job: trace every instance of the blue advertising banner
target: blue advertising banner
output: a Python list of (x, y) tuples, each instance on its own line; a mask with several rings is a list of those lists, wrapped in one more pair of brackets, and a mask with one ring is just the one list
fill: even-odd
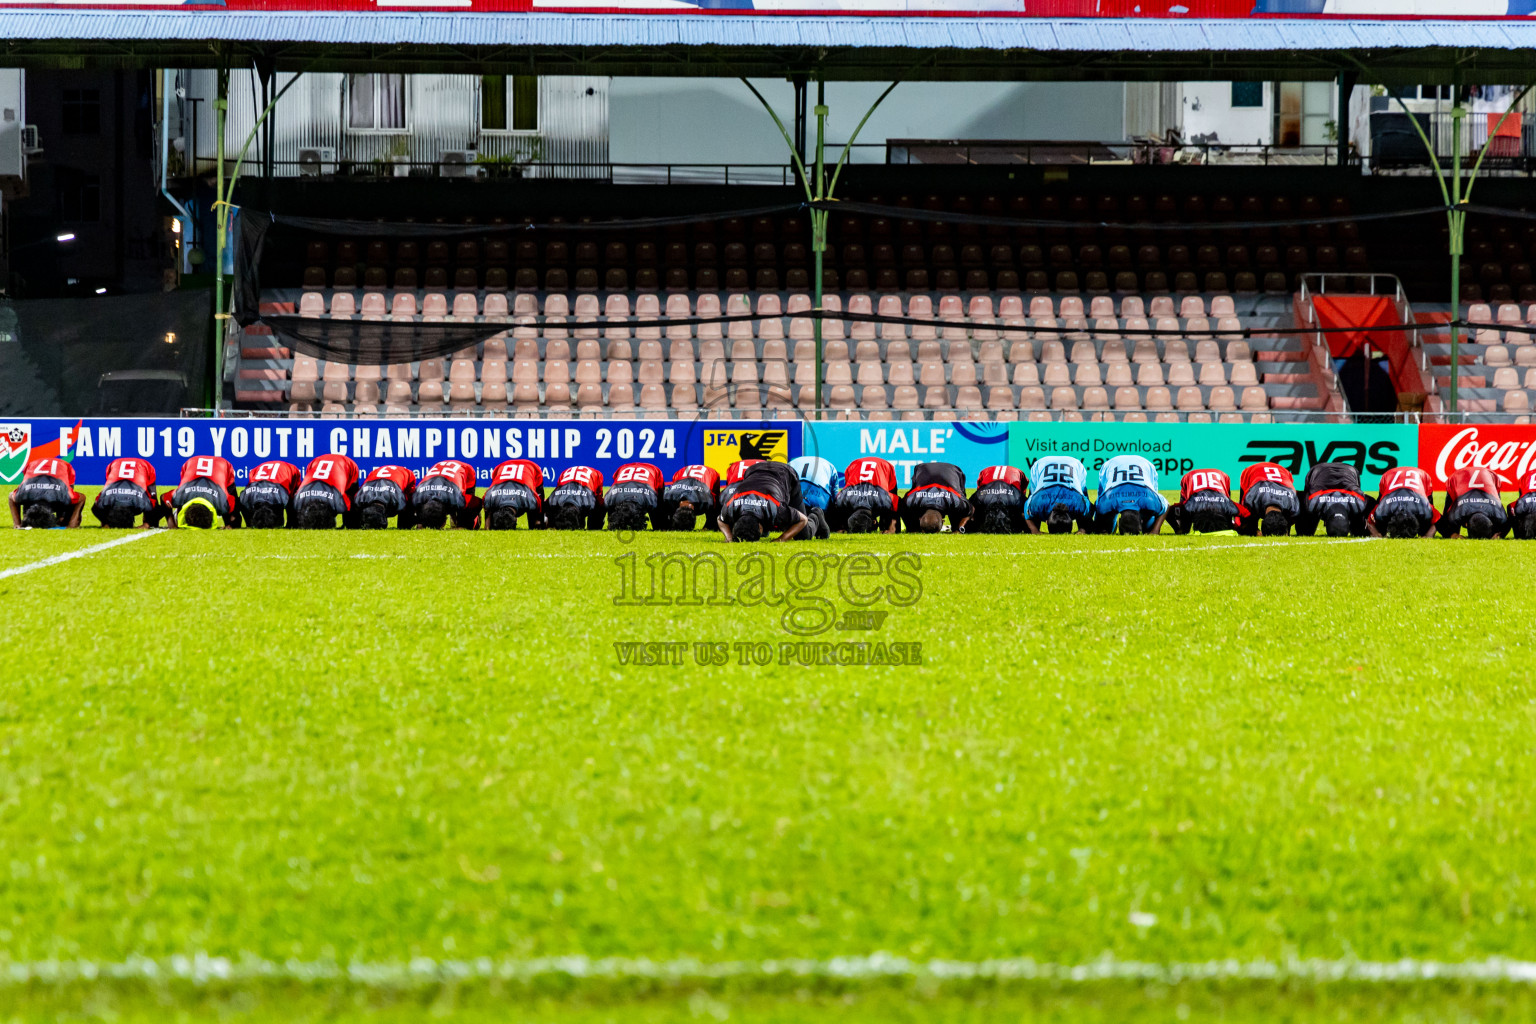
[(681, 466), (706, 461), (723, 465), (742, 457), (790, 460), (801, 454), (799, 424), (691, 420), (480, 420), (150, 419), (40, 419), (0, 421), (0, 484), (18, 483), (25, 463), (46, 456), (72, 462), (79, 485), (101, 485), (108, 463), (119, 456), (149, 459), (161, 485), (177, 481), (182, 461), (193, 456), (220, 456), (232, 462), (240, 481), (259, 463), (279, 458), (301, 466), (316, 455), (332, 453), (350, 455), (365, 473), (376, 465), (400, 464), (420, 474), (438, 460), (460, 459), (475, 466), (483, 482), (504, 459), (528, 459), (541, 465), (549, 482), (570, 465), (591, 465), (610, 477), (619, 466), (630, 461), (653, 462), (668, 477)]
[(966, 474), (968, 485), (973, 485), (981, 470), (989, 466), (1008, 463), (1008, 423), (976, 421), (857, 423), (851, 422), (806, 423), (803, 430), (803, 454), (827, 458), (841, 471), (856, 459), (867, 456), (883, 457), (895, 467), (898, 485), (904, 488), (910, 486), (912, 469), (923, 462), (948, 462), (959, 466)]

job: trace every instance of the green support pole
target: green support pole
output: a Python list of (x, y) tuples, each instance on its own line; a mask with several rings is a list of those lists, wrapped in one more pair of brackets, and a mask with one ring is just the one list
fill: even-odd
[(1451, 209), (1448, 213), (1453, 317), (1451, 328), (1451, 360), (1448, 411), (1454, 415), (1458, 410), (1459, 362), (1460, 329), (1459, 325), (1461, 306), (1460, 279), (1461, 260), (1464, 249), (1465, 212), (1462, 208), (1461, 153), (1462, 123), (1466, 114), (1459, 85), (1456, 90), (1455, 105), (1452, 110), (1452, 158)]
[[(823, 272), (827, 233), (826, 227), (829, 215), (826, 211), (812, 209), (811, 214), (814, 260), (813, 305), (818, 310), (822, 308), (824, 283)], [(814, 195), (817, 200), (825, 199), (825, 164), (824, 160), (825, 126), (828, 109), (825, 100), (824, 82), (818, 77), (817, 101), (814, 110), (817, 123), (815, 161)], [(823, 366), (823, 321), (818, 318), (813, 321), (816, 360), (815, 397), (816, 417), (821, 419)]]
[(216, 119), (216, 198), (215, 208), (216, 232), (215, 275), (215, 372), (214, 409), (222, 406), (223, 390), (224, 341), (227, 312), (225, 297), (224, 258), (227, 242), (227, 206), (224, 202), (225, 193), (224, 182), (225, 138), (228, 86), (228, 70), (222, 66), (218, 71), (215, 105)]

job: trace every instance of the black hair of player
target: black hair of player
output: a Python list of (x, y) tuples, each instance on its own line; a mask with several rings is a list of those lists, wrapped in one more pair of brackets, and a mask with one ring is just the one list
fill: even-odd
[(250, 515), (250, 524), (252, 528), (261, 529), (275, 529), (283, 526), (283, 510), (271, 504), (262, 504), (254, 507)]
[(132, 529), (135, 514), (132, 510), (120, 507), (112, 507), (98, 510), (96, 514), (103, 528), (112, 529)]
[(1522, 515), (1518, 521), (1520, 532), (1521, 539), (1536, 539), (1536, 511), (1531, 511)]
[(389, 516), (386, 508), (381, 502), (370, 502), (359, 509), (358, 520), (359, 528), (372, 530), (387, 529)]
[(874, 532), (876, 528), (875, 519), (872, 511), (866, 508), (858, 508), (847, 514), (846, 529), (849, 534), (862, 534)]
[(492, 530), (515, 530), (517, 526), (518, 512), (514, 509), (502, 507), (491, 511), (487, 519), (487, 527)]
[(646, 511), (635, 501), (621, 501), (611, 507), (608, 514), (608, 524), (611, 530), (642, 532), (646, 527), (648, 517)]
[(301, 509), (299, 516), (298, 524), (301, 529), (315, 530), (324, 529), (334, 529), (336, 524), (336, 516), (334, 510), (327, 505), (316, 502), (310, 502)]
[(1420, 535), (1417, 518), (1405, 510), (1397, 510), (1387, 515), (1382, 523), (1384, 536), (1391, 539), (1411, 539)]
[(1140, 511), (1132, 509), (1121, 513), (1119, 520), (1119, 532), (1123, 535), (1140, 535), (1143, 531), (1143, 525)]
[(1472, 539), (1490, 539), (1493, 535), (1493, 525), (1491, 519), (1485, 514), (1480, 512), (1472, 515), (1468, 520), (1466, 526), (1468, 537)]
[(695, 530), (697, 517), (691, 506), (681, 506), (673, 512), (671, 519), (672, 530), (688, 532)]
[(989, 534), (1007, 535), (1013, 533), (1011, 519), (1007, 511), (1000, 509), (992, 509), (983, 514), (980, 521), (980, 531)]
[(1196, 532), (1208, 534), (1231, 530), (1233, 526), (1231, 519), (1218, 511), (1211, 509), (1205, 509), (1196, 512), (1193, 518), (1193, 527)]
[(559, 530), (577, 530), (582, 527), (583, 515), (580, 509), (570, 505), (563, 505), (557, 507), (551, 521), (552, 528)]
[(734, 541), (750, 543), (760, 541), (763, 536), (763, 521), (756, 516), (749, 513), (742, 513), (732, 527), (732, 536)]
[(1052, 508), (1046, 519), (1046, 523), (1051, 533), (1065, 533), (1070, 531), (1073, 524), (1073, 517), (1069, 508), (1061, 503)]
[(1271, 509), (1264, 514), (1261, 520), (1261, 534), (1266, 537), (1275, 536), (1283, 536), (1288, 534), (1291, 525), (1289, 520), (1283, 512), (1277, 509)]
[(441, 529), (447, 524), (449, 510), (447, 504), (438, 499), (428, 499), (422, 506), (419, 512), (418, 519), (423, 526), (430, 529)]
[(1329, 516), (1326, 522), (1326, 531), (1328, 536), (1334, 538), (1340, 538), (1349, 536), (1350, 530), (1348, 519), (1343, 513), (1335, 512)]
[(204, 504), (198, 503), (189, 506), (181, 513), (186, 526), (198, 529), (212, 529), (214, 522), (213, 511)]
[(59, 518), (53, 509), (44, 504), (33, 504), (26, 507), (23, 514), (23, 525), (35, 529), (53, 529), (59, 525)]
[(943, 514), (935, 509), (930, 509), (922, 513), (917, 522), (918, 531), (931, 534), (940, 532), (943, 524)]

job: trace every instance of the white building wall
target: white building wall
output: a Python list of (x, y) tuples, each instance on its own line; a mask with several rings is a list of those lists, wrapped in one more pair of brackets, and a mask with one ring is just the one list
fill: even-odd
[(1186, 141), (1200, 140), (1235, 145), (1270, 144), (1273, 140), (1274, 127), (1274, 87), (1270, 82), (1262, 85), (1263, 103), (1258, 107), (1232, 107), (1232, 83), (1226, 81), (1182, 82), (1183, 100), (1183, 136)]

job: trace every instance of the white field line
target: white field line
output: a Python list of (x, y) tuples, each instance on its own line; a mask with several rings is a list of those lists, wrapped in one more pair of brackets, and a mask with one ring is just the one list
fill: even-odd
[(329, 961), (275, 961), (246, 957), (235, 959), (199, 954), (156, 959), (132, 957), (123, 961), (57, 960), (0, 962), (0, 986), (111, 981), (178, 982), (200, 985), (267, 981), (285, 983), (340, 983), (385, 987), (415, 987), (476, 980), (535, 982), (607, 981), (682, 984), (795, 980), (837, 983), (921, 981), (1003, 983), (1034, 982), (1106, 982), (1163, 983), (1218, 981), (1402, 984), (1444, 980), (1536, 984), (1536, 962), (1495, 958), (1465, 961), (1414, 960), (1372, 961), (1342, 959), (1236, 960), (1161, 963), (1104, 957), (1081, 964), (1057, 964), (1024, 958), (916, 961), (884, 953), (819, 960), (803, 959), (710, 962), (693, 959), (593, 958), (580, 955), (523, 959), (403, 960), (346, 964)]
[(0, 571), (0, 579), (19, 575), (99, 552), (153, 536), (162, 531), (148, 530), (122, 537), (100, 544), (54, 556), (24, 565)]

